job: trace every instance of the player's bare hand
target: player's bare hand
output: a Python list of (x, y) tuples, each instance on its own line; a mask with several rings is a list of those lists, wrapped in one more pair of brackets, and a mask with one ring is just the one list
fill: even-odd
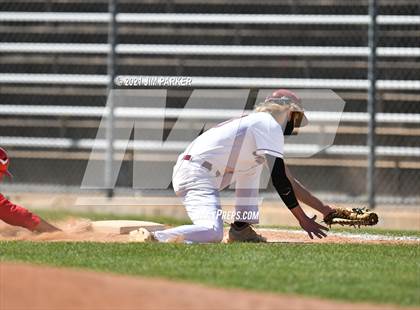
[(54, 226), (46, 221), (42, 219), (41, 219), (39, 224), (38, 225), (35, 229), (35, 232), (42, 233), (48, 233), (61, 231), (60, 229)]
[(326, 227), (316, 222), (316, 216), (315, 216), (311, 218), (306, 216), (307, 217), (305, 217), (299, 221), (300, 226), (308, 233), (308, 236), (312, 239), (314, 239), (313, 235), (321, 239), (322, 238), (327, 236), (327, 234), (323, 231), (327, 231), (330, 230)]

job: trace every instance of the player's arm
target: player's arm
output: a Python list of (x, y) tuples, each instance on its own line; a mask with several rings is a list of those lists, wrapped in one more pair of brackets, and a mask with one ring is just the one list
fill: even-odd
[(294, 178), (289, 169), (285, 165), (286, 174), (291, 183), (298, 200), (323, 214), (325, 216), (334, 210), (327, 205), (326, 205), (319, 199), (315, 196), (296, 179)]
[(23, 227), (31, 231), (40, 232), (49, 232), (59, 231), (61, 230), (52, 225), (41, 218), (37, 215), (31, 212), (25, 208), (21, 206), (12, 203), (6, 198), (0, 194), (0, 220), (1, 220), (11, 225)]
[(329, 229), (315, 222), (315, 217), (313, 218), (308, 217), (300, 206), (296, 197), (292, 184), (286, 174), (286, 170), (284, 162), (282, 158), (269, 155), (266, 155), (267, 164), (271, 172), (271, 178), (273, 185), (281, 198), (286, 205), (298, 221), (301, 227), (308, 233), (309, 237), (313, 239), (312, 233), (319, 238), (325, 237), (327, 235), (321, 230), (327, 230)]

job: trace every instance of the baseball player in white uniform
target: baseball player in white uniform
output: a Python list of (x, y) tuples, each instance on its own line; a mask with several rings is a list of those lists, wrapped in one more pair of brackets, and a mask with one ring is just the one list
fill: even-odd
[[(311, 239), (314, 235), (319, 238), (326, 237), (327, 228), (317, 223), (314, 219), (307, 216), (299, 205), (299, 200), (325, 215), (331, 212), (331, 208), (323, 203), (313, 195), (299, 182), (291, 174), (284, 164), (284, 136), (292, 134), (294, 128), (305, 126), (307, 122), (299, 97), (289, 90), (279, 89), (263, 102), (256, 105), (253, 112), (242, 117), (224, 122), (205, 132), (195, 139), (179, 157), (173, 171), (173, 186), (177, 196), (181, 197), (192, 224), (186, 225), (151, 233), (144, 229), (136, 230), (136, 240), (166, 242), (181, 240), (187, 243), (197, 243), (220, 242), (223, 238), (223, 221), (219, 196), (219, 192), (231, 184), (235, 183), (235, 215), (229, 231), (229, 241), (256, 242), (264, 242), (267, 240), (253, 229), (252, 224), (258, 223), (258, 194), (263, 165), (268, 165), (271, 172), (271, 180), (282, 200), (291, 211)], [(249, 214), (257, 215), (253, 217)]]

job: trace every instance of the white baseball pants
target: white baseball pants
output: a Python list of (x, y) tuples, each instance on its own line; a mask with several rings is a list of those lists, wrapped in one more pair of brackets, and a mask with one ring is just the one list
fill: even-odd
[[(219, 242), (223, 239), (223, 219), (220, 212), (221, 208), (219, 195), (219, 191), (226, 187), (231, 183), (236, 182), (236, 201), (235, 210), (237, 214), (246, 214), (251, 212), (258, 215), (258, 194), (259, 180), (262, 169), (261, 165), (244, 174), (232, 174), (216, 176), (198, 162), (183, 160), (181, 155), (177, 163), (174, 167), (173, 176), (173, 184), (176, 194), (180, 197), (193, 224), (191, 225), (185, 225), (153, 233), (156, 239), (161, 242), (166, 242), (180, 238), (187, 243), (196, 243)], [(258, 223), (258, 217), (250, 219), (235, 218), (235, 220), (252, 223)]]

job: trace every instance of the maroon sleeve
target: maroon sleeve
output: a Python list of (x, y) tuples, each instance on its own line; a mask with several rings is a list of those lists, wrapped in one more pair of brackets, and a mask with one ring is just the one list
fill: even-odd
[(26, 209), (18, 205), (12, 203), (2, 195), (0, 193), (0, 219), (8, 224), (15, 226), (20, 226), (28, 229), (32, 231), (37, 227), (40, 222), (40, 217), (32, 213)]

